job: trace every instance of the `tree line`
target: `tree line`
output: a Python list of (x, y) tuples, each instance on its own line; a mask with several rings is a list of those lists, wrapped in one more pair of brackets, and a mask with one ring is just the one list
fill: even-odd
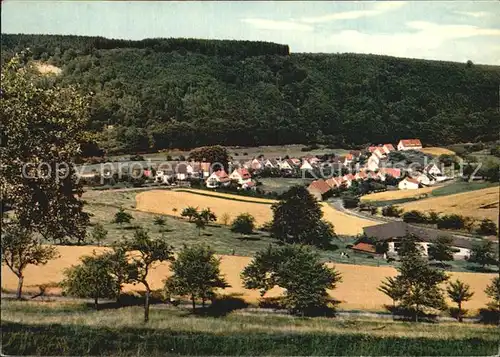
[(500, 72), (499, 67), (357, 54), (288, 54), (287, 46), (252, 42), (175, 39), (158, 39), (138, 41), (95, 39), (75, 36), (24, 35), (3, 35), (3, 58), (28, 46), (32, 50), (29, 59), (44, 61), (63, 68), (63, 74), (51, 80), (60, 85), (78, 84), (82, 92), (93, 92), (89, 128), (99, 134), (98, 143), (109, 153), (138, 152), (171, 148), (189, 148), (206, 145), (259, 145), (305, 143), (322, 143), (345, 147), (384, 142), (396, 143), (399, 139), (417, 137), (427, 144), (450, 144), (459, 142), (496, 140), (500, 119), (497, 107)]

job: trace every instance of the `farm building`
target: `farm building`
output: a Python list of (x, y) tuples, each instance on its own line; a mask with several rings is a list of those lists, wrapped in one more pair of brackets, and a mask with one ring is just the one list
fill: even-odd
[(419, 243), (422, 248), (422, 254), (426, 256), (428, 255), (428, 247), (438, 236), (450, 236), (453, 240), (453, 246), (457, 251), (453, 256), (455, 260), (463, 260), (469, 258), (472, 246), (475, 241), (471, 239), (456, 237), (448, 233), (440, 231), (436, 229), (413, 226), (407, 223), (400, 221), (395, 221), (378, 225), (365, 227), (363, 228), (364, 234), (368, 237), (373, 238), (379, 241), (384, 241), (388, 242), (388, 254), (397, 255), (401, 240), (402, 237), (412, 234), (419, 239)]

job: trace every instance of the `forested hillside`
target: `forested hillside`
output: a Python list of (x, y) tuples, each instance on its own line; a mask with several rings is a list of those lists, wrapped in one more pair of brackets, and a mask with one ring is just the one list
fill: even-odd
[(345, 147), (367, 143), (394, 142), (403, 137), (419, 137), (427, 145), (442, 145), (457, 142), (499, 139), (500, 117), (498, 110), (500, 67), (482, 66), (470, 63), (453, 63), (356, 54), (289, 54), (288, 46), (264, 42), (176, 39), (154, 39), (139, 41), (110, 40), (94, 37), (35, 35), (8, 35), (2, 34), (2, 61), (29, 46), (32, 59), (49, 63), (63, 69), (63, 74), (54, 80), (62, 84), (78, 84), (82, 91), (93, 92), (91, 129), (102, 133), (101, 145), (111, 152), (125, 152), (155, 150), (172, 147), (187, 148), (210, 144), (241, 145), (262, 145), (318, 142)]

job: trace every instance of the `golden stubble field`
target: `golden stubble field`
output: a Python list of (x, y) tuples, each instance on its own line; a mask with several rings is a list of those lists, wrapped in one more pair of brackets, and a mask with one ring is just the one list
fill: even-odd
[[(396, 275), (396, 270), (391, 267), (378, 267), (344, 264), (335, 264), (336, 269), (342, 274), (342, 281), (332, 293), (335, 298), (341, 301), (340, 309), (383, 310), (383, 304), (392, 304), (391, 300), (376, 289), (385, 277)], [(26, 293), (33, 292), (38, 292), (38, 286), (42, 284), (48, 284), (52, 286), (61, 281), (63, 277), (63, 270), (79, 262), (79, 257), (90, 254), (94, 251), (98, 254), (107, 248), (88, 246), (58, 246), (59, 258), (49, 262), (44, 266), (27, 266), (24, 285)], [(261, 296), (257, 290), (250, 290), (243, 288), (239, 273), (251, 262), (251, 257), (231, 256), (219, 256), (221, 260), (221, 270), (231, 287), (226, 289), (222, 293), (240, 296), (249, 302), (256, 303)], [(470, 285), (475, 294), (471, 301), (464, 304), (466, 309), (476, 310), (485, 306), (488, 300), (484, 290), (496, 274), (488, 274), (457, 272), (450, 273), (452, 279), (458, 278)], [(163, 280), (170, 274), (168, 262), (157, 265), (150, 273), (148, 280), (151, 285), (152, 289), (161, 289), (163, 285)], [(6, 266), (2, 266), (2, 288), (12, 291), (16, 289), (17, 283), (17, 278)], [(126, 285), (124, 291), (143, 291), (142, 285)], [(279, 288), (275, 288), (265, 296), (277, 296), (281, 292)], [(56, 294), (60, 293), (60, 289), (55, 287), (49, 289), (49, 293)]]
[(436, 156), (445, 155), (455, 155), (455, 152), (451, 150), (445, 148), (437, 147), (427, 147), (419, 150), (420, 151), (421, 151), (424, 153)]
[[(238, 215), (242, 213), (249, 213), (255, 217), (257, 225), (261, 225), (272, 220), (271, 204), (277, 201), (265, 199), (256, 199), (249, 197), (245, 197), (219, 193), (214, 194), (210, 193), (210, 197), (188, 192), (160, 190), (152, 190), (137, 194), (136, 199), (136, 209), (141, 211), (178, 216), (180, 216), (183, 209), (189, 206), (193, 206), (202, 209), (208, 207), (216, 214), (219, 219), (226, 213), (232, 221)], [(335, 233), (343, 235), (356, 235), (362, 233), (362, 228), (368, 226), (377, 224), (377, 222), (348, 215), (334, 209), (325, 203), (321, 203), (324, 214), (324, 218), (333, 224), (335, 228)], [(237, 198), (241, 201), (231, 201), (222, 197)], [(252, 201), (251, 200), (268, 203), (270, 204), (262, 204), (242, 201)]]
[(473, 217), (479, 220), (486, 218), (490, 219), (495, 222), (498, 222), (499, 212), (499, 187), (488, 188), (439, 197), (434, 197), (422, 200), (410, 202), (398, 205), (406, 211), (412, 210), (440, 212), (444, 214), (458, 214)]
[(368, 194), (361, 197), (361, 201), (386, 201), (417, 197), (430, 194), (435, 189), (439, 188), (439, 186), (432, 187), (426, 187), (413, 190), (402, 190), (386, 191)]

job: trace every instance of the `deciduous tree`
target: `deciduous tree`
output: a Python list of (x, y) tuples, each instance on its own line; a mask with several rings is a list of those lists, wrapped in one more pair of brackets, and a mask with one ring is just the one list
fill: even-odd
[(483, 270), (487, 265), (492, 265), (496, 264), (496, 259), (493, 244), (490, 240), (486, 240), (482, 242), (474, 244), (472, 248), (470, 257), (468, 262), (476, 263), (482, 266)]
[(143, 284), (146, 290), (145, 294), (144, 317), (145, 322), (149, 322), (149, 302), (151, 291), (150, 285), (147, 280), (148, 275), (154, 263), (174, 260), (173, 253), (173, 249), (164, 239), (153, 239), (149, 236), (147, 231), (141, 228), (137, 228), (132, 239), (124, 242), (123, 245), (124, 249), (132, 253), (131, 255), (132, 263), (131, 263), (135, 270), (134, 274), (131, 274), (130, 279), (135, 282)]
[(432, 244), (429, 245), (428, 250), (428, 255), (430, 260), (436, 260), (441, 262), (446, 261), (452, 261), (454, 253), (458, 251), (458, 249), (452, 247), (453, 241), (452, 237), (446, 236), (438, 236)]
[(485, 292), (491, 300), (491, 301), (488, 305), (489, 308), (496, 311), (500, 313), (500, 278), (498, 277), (494, 277), (496, 278), (493, 278), (490, 284), (486, 287)]
[(185, 246), (179, 253), (177, 259), (172, 263), (171, 268), (173, 275), (165, 280), (165, 290), (169, 294), (184, 296), (189, 296), (192, 302), (193, 311), (195, 311), (197, 298), (202, 299), (202, 306), (205, 307), (205, 301), (215, 298), (215, 289), (220, 288), (224, 288), (229, 286), (220, 272), (220, 259), (216, 258), (213, 251), (210, 247), (202, 245), (196, 245), (189, 247)]
[(16, 293), (17, 298), (21, 300), (25, 268), (29, 265), (45, 265), (48, 261), (58, 257), (57, 249), (53, 246), (49, 245), (42, 245), (40, 241), (26, 228), (21, 225), (16, 221), (6, 223), (5, 221), (2, 228), (2, 262), (15, 274), (18, 279), (18, 285)]
[(238, 233), (244, 234), (248, 234), (252, 233), (255, 227), (255, 218), (251, 215), (247, 213), (243, 213), (239, 215), (233, 220), (231, 227), (231, 231)]
[(329, 268), (320, 262), (318, 256), (305, 246), (286, 245), (285, 247), (276, 248), (271, 246), (266, 250), (257, 253), (250, 264), (241, 273), (245, 288), (252, 289), (260, 289), (261, 297), (276, 285), (286, 290), (282, 303), (291, 313), (308, 314), (313, 313), (319, 309), (324, 308), (330, 301), (327, 289), (334, 289), (342, 276), (333, 268)]
[(117, 291), (117, 281), (109, 272), (109, 260), (102, 256), (97, 256), (94, 251), (94, 255), (82, 257), (80, 264), (67, 269), (64, 272), (65, 278), (60, 285), (63, 287), (63, 293), (70, 296), (74, 296), (82, 298), (93, 298), (95, 309), (98, 309), (98, 302), (99, 298), (115, 298)]
[(314, 245), (322, 247), (329, 245), (331, 240), (335, 235), (332, 225), (328, 225), (322, 220), (323, 214), (321, 207), (315, 198), (309, 193), (305, 187), (299, 186), (294, 186), (282, 195), (282, 199), (278, 202), (272, 205), (273, 217), (271, 232), (275, 237), (284, 242), (291, 243), (297, 243)]
[(102, 242), (106, 239), (108, 232), (101, 223), (96, 223), (93, 228), (91, 234), (93, 241), (97, 243), (98, 246), (100, 246)]
[(20, 225), (31, 232), (40, 234), (45, 238), (62, 242), (68, 239), (75, 239), (79, 244), (84, 241), (89, 220), (88, 214), (83, 211), (82, 188), (76, 177), (73, 165), (74, 160), (79, 154), (81, 145), (89, 138), (86, 129), (89, 117), (89, 97), (78, 92), (76, 88), (57, 86), (41, 79), (36, 71), (26, 64), (28, 53), (13, 58), (4, 65), (1, 72), (0, 128), (2, 144), (0, 150), (0, 162), (9, 164), (0, 165), (0, 183), (2, 200), (8, 203), (15, 213)]
[(125, 211), (123, 207), (120, 207), (118, 211), (119, 212), (116, 212), (113, 220), (112, 223), (115, 223), (121, 225), (124, 223), (130, 223), (132, 219), (134, 219), (132, 215)]

